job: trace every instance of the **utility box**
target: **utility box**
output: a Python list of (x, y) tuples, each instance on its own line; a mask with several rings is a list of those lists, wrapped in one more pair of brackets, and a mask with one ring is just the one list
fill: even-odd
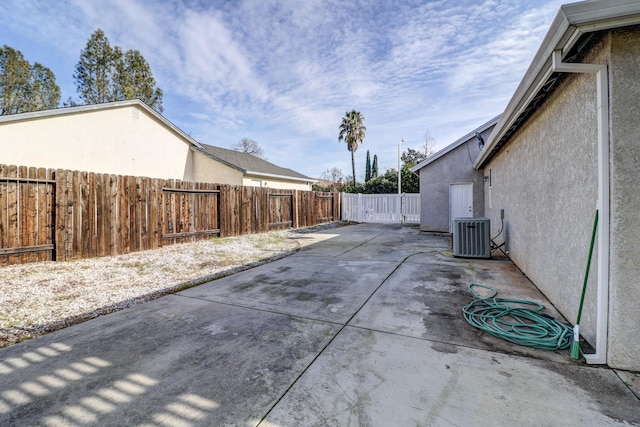
[(453, 221), (453, 255), (457, 257), (478, 258), (491, 258), (490, 237), (490, 220), (487, 218), (455, 218)]

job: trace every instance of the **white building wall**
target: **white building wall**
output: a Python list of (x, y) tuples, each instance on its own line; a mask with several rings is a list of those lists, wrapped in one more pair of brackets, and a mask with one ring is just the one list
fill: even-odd
[[(31, 113), (27, 119), (0, 121), (0, 164), (86, 171), (90, 172), (203, 182), (208, 182), (233, 185), (251, 185), (252, 176), (244, 177), (242, 171), (225, 165), (193, 150), (193, 146), (187, 139), (143, 108), (134, 104), (107, 107), (102, 105), (95, 109), (57, 110), (53, 113)], [(262, 186), (288, 189), (311, 190), (311, 184), (297, 181), (288, 181), (284, 179), (253, 177), (261, 180)]]
[(117, 108), (101, 109), (74, 114), (62, 114), (9, 123), (0, 123), (0, 163), (27, 166), (68, 169), (103, 173), (166, 178), (185, 179), (190, 163), (190, 145), (174, 132), (162, 125), (152, 116), (136, 106), (130, 105)]

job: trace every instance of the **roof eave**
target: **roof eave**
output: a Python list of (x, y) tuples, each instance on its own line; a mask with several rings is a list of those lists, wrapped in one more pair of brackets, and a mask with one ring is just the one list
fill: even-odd
[(575, 44), (582, 35), (587, 33), (626, 26), (640, 24), (640, 4), (635, 0), (619, 0), (614, 6), (610, 1), (604, 0), (599, 1), (572, 3), (561, 7), (533, 60), (482, 151), (474, 164), (475, 169), (482, 169), (498, 153), (494, 151), (496, 146), (514, 124), (520, 115), (547, 82), (552, 73), (552, 55), (555, 50), (561, 50), (564, 56)]
[(561, 39), (566, 38), (569, 28), (569, 21), (561, 8), (532, 62), (498, 122), (492, 134), (487, 140), (484, 148), (474, 163), (475, 169), (481, 169), (485, 165), (497, 144), (513, 124), (524, 109), (542, 86), (551, 73), (551, 61), (550, 57), (554, 47), (561, 43)]
[(317, 180), (310, 178), (295, 177), (282, 175), (272, 174), (263, 172), (249, 171), (248, 170), (244, 172), (248, 175), (280, 179), (291, 181), (297, 181), (311, 183), (317, 183)]
[(427, 158), (410, 169), (411, 172), (415, 174), (424, 167), (452, 151), (456, 148), (474, 137), (476, 132), (482, 133), (487, 129), (496, 124), (501, 116), (499, 115), (473, 130)]
[(193, 145), (199, 148), (203, 148), (200, 143), (195, 140), (155, 110), (143, 102), (138, 99), (119, 101), (96, 104), (89, 104), (77, 106), (60, 108), (8, 115), (0, 116), (0, 125), (4, 122), (14, 122), (65, 115), (78, 114), (83, 112), (103, 110), (132, 106), (136, 106), (143, 109), (174, 132)]

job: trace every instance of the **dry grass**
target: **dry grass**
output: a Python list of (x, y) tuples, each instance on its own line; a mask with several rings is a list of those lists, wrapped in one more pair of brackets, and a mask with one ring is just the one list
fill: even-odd
[(0, 267), (0, 347), (5, 346), (108, 313), (136, 305), (149, 300), (267, 262), (295, 252), (299, 246), (297, 239), (298, 231), (275, 231), (267, 233), (209, 240), (192, 243), (168, 246), (160, 249), (115, 256), (57, 263), (49, 262)]

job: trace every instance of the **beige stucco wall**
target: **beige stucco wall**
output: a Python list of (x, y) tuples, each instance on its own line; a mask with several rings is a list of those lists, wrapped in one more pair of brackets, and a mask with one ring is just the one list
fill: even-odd
[(189, 178), (184, 178), (196, 182), (208, 182), (233, 185), (243, 185), (243, 172), (216, 161), (198, 152), (193, 152), (192, 172)]
[(125, 107), (87, 111), (80, 114), (63, 114), (10, 123), (0, 123), (0, 163), (27, 166), (68, 169), (104, 173), (163, 178), (184, 179), (190, 155), (189, 144), (175, 133), (159, 123), (154, 117), (136, 106), (123, 106)]
[[(508, 146), (485, 167), (484, 174), (491, 175), (491, 187), (485, 182), (485, 215), (491, 219), (492, 236), (500, 229), (500, 208), (505, 210), (504, 231), (496, 242), (501, 243), (505, 238), (510, 256), (516, 264), (564, 315), (571, 324), (576, 322), (597, 199), (597, 143), (596, 80), (594, 75), (569, 74), (550, 97), (514, 136)], [(597, 252), (593, 259), (588, 290), (581, 321), (581, 332), (591, 343), (595, 344)], [(603, 63), (608, 60), (609, 39), (599, 44), (584, 62)]]
[(640, 370), (640, 202), (640, 28), (616, 31), (612, 39), (610, 71), (611, 101), (611, 166), (610, 283), (610, 312), (608, 361), (610, 365), (624, 369)]
[(260, 182), (260, 186), (265, 187), (277, 189), (284, 189), (308, 191), (312, 191), (312, 184), (298, 181), (291, 181), (269, 177), (249, 175), (245, 175), (243, 179), (243, 185), (248, 186), (256, 186), (258, 180)]

